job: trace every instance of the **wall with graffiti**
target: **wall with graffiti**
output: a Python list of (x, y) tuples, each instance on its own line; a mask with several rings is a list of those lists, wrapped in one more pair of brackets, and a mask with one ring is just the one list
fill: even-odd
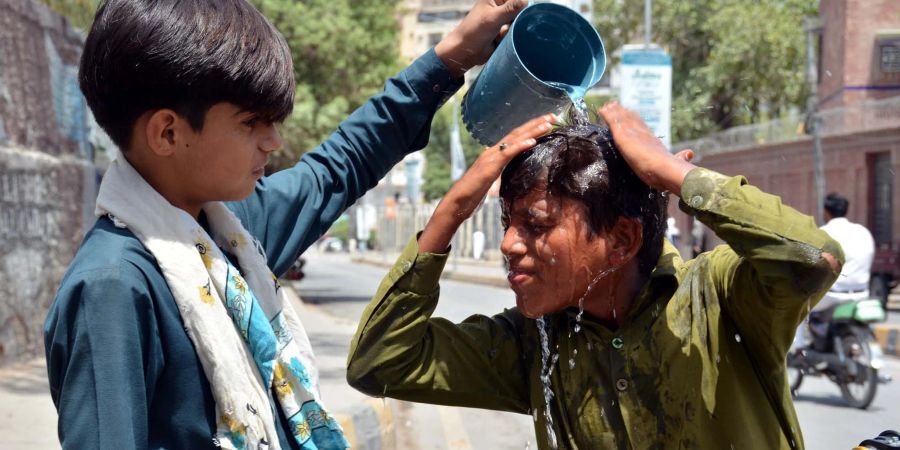
[(93, 223), (92, 210), (96, 191), (98, 172), (94, 164), (96, 143), (92, 143), (92, 118), (78, 87), (77, 70), (84, 35), (42, 4), (32, 0), (0, 0), (0, 365), (35, 355), (42, 351), (42, 324), (59, 282), (85, 231)]

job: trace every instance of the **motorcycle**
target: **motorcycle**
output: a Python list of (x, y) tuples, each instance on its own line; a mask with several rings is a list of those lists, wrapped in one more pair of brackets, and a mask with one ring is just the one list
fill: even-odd
[(869, 324), (885, 320), (885, 312), (879, 300), (866, 298), (859, 300), (850, 300), (822, 311), (812, 311), (806, 324), (811, 335), (810, 343), (791, 350), (787, 357), (788, 376), (791, 392), (795, 396), (805, 376), (825, 376), (838, 385), (845, 401), (854, 408), (866, 409), (874, 399), (880, 378), (878, 372), (884, 365), (884, 356), (881, 348), (875, 339)]
[(885, 450), (900, 449), (900, 433), (892, 430), (887, 430), (876, 437), (872, 439), (865, 440), (852, 450)]

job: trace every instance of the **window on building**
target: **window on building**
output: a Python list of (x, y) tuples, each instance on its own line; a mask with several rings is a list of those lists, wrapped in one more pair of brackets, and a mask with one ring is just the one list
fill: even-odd
[(428, 36), (428, 46), (431, 47), (435, 46), (442, 39), (443, 35), (442, 33), (430, 33)]
[(884, 43), (880, 44), (880, 67), (882, 73), (896, 73), (900, 72), (900, 39), (894, 42)]

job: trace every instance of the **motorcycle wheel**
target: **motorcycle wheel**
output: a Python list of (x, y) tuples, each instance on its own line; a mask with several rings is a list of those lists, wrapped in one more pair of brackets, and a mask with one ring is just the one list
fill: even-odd
[(849, 379), (849, 374), (844, 375), (844, 379), (839, 383), (843, 398), (853, 407), (865, 410), (872, 402), (876, 393), (878, 382), (877, 370), (871, 367), (871, 353), (868, 342), (870, 338), (867, 333), (859, 333), (849, 332), (842, 336), (842, 340), (844, 353), (852, 364), (856, 365), (857, 372), (853, 379)]
[(802, 372), (799, 368), (792, 367), (788, 367), (788, 379), (789, 383), (790, 391), (793, 397), (797, 397), (797, 392), (799, 388), (802, 383), (804, 376)]
[(803, 371), (798, 367), (791, 365), (790, 360), (793, 355), (789, 355), (788, 359), (789, 359), (787, 366), (787, 374), (790, 392), (793, 397), (797, 397), (797, 392), (799, 388), (802, 383), (804, 376)]

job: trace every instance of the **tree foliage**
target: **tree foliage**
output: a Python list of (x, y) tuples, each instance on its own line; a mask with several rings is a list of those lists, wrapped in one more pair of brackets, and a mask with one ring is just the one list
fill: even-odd
[(286, 39), (291, 49), (297, 83), (294, 113), (280, 128), (286, 147), (275, 156), (275, 165), (283, 167), (296, 161), (302, 153), (322, 142), (346, 117), (369, 97), (381, 89), (386, 79), (401, 68), (399, 60), (399, 26), (396, 16), (397, 0), (308, 0), (300, 2), (292, 0), (252, 0), (258, 9), (269, 18)]
[(95, 13), (100, 1), (98, 0), (41, 0), (57, 13), (67, 18), (75, 27), (87, 32), (92, 24)]
[[(448, 102), (437, 113), (433, 121), (428, 145), (423, 151), (425, 155), (425, 165), (422, 191), (426, 201), (434, 200), (443, 196), (449, 189), (453, 182), (451, 178), (450, 151), (450, 133), (454, 116), (452, 103)], [(473, 163), (483, 149), (483, 148), (466, 130), (457, 110), (457, 120), (459, 120), (460, 136), (467, 167)], [(461, 93), (456, 95), (454, 100), (458, 106), (463, 97)]]
[[(673, 64), (673, 101), (672, 124), (673, 142), (700, 137), (711, 132), (735, 126), (757, 122), (784, 115), (792, 109), (803, 109), (808, 91), (804, 76), (805, 52), (804, 17), (817, 15), (817, 0), (697, 0), (688, 2), (681, 0), (653, 0), (652, 39), (671, 53)], [(643, 41), (643, 2), (612, 0), (594, 0), (597, 28), (607, 45), (607, 51), (611, 56), (626, 43)]]

